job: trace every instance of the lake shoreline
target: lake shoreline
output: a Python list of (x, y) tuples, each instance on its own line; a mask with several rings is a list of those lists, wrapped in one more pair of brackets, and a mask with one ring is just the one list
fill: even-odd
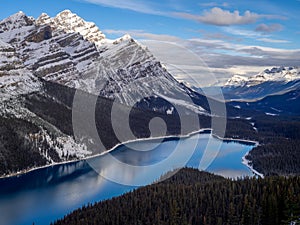
[[(157, 137), (141, 138), (120, 143), (116, 145), (112, 148), (108, 150), (101, 153), (79, 159), (72, 160), (55, 163), (44, 165), (45, 166), (35, 167), (30, 169), (22, 170), (18, 172), (9, 174), (8, 175), (0, 176), (0, 179), (5, 179), (18, 177), (37, 170), (48, 168), (55, 166), (78, 162), (91, 159), (102, 156), (116, 150), (118, 148), (123, 145), (143, 141), (148, 141), (159, 140), (163, 139), (163, 141), (168, 141), (175, 138), (188, 138), (194, 135), (199, 134), (210, 134), (214, 137), (220, 140), (225, 141), (234, 142), (238, 142), (244, 144), (251, 143), (251, 145), (253, 145), (257, 146), (259, 143), (255, 141), (249, 140), (240, 139), (226, 138), (219, 137), (218, 135), (212, 134), (212, 133), (212, 129), (210, 128), (204, 128), (197, 131), (194, 131), (189, 133), (185, 135), (173, 135)], [(250, 166), (250, 161), (246, 160), (245, 157), (250, 153), (248, 152), (242, 159), (242, 163), (248, 167), (254, 174), (259, 175), (260, 173), (253, 169), (251, 165)]]
[[(260, 177), (260, 178), (264, 178), (264, 175), (256, 170), (255, 170), (251, 164), (251, 161), (246, 159), (246, 158), (249, 154), (251, 150), (250, 150), (242, 157), (242, 161), (241, 163), (247, 167), (252, 173)], [(225, 141), (235, 142), (235, 141), (243, 144), (252, 143), (256, 148), (259, 144), (259, 142), (255, 141), (239, 139), (227, 138), (222, 138), (218, 136), (213, 134), (214, 137), (220, 140)]]
[(250, 163), (252, 162), (249, 160), (245, 158), (249, 155), (250, 151), (246, 153), (242, 158), (242, 164), (243, 164), (249, 168), (253, 173), (261, 178), (264, 178), (264, 175), (253, 168), (253, 167)]

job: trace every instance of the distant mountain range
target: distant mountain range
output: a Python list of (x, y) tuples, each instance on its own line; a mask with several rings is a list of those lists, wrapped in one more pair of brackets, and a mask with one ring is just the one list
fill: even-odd
[(240, 109), (247, 110), (253, 110), (265, 113), (265, 114), (270, 116), (283, 115), (300, 115), (300, 110), (299, 106), (300, 100), (300, 68), (296, 67), (275, 67), (271, 69), (267, 69), (260, 73), (254, 76), (248, 77), (236, 75), (229, 79), (222, 89), (223, 92), (228, 104)]
[(248, 77), (244, 76), (236, 75), (229, 79), (225, 85), (230, 87), (234, 86), (238, 87), (242, 86), (246, 86), (249, 87), (258, 85), (267, 82), (286, 82), (286, 83), (300, 79), (300, 69), (297, 67), (279, 67), (277, 68), (275, 67), (271, 69), (267, 69), (260, 73), (254, 76)]
[(225, 97), (228, 100), (256, 100), (270, 95), (274, 95), (283, 94), (300, 88), (300, 69), (297, 67), (275, 67), (271, 69), (267, 69), (260, 73), (254, 76), (248, 77), (236, 75), (229, 79), (225, 85), (222, 89)]

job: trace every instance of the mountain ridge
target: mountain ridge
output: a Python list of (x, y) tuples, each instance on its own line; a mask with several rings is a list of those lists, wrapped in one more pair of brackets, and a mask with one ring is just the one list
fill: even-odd
[(262, 72), (261, 72), (256, 75), (248, 77), (240, 75), (235, 75), (228, 80), (225, 85), (226, 86), (249, 86), (247, 87), (254, 86), (260, 84), (264, 82), (275, 81), (279, 81), (288, 82), (300, 79), (300, 69), (297, 67), (274, 67), (271, 69), (266, 69)]
[(63, 11), (59, 13), (54, 17), (52, 18), (45, 13), (43, 13), (37, 18), (36, 23), (39, 25), (43, 25), (48, 24), (52, 27), (57, 29), (61, 29), (68, 33), (78, 32), (79, 33), (87, 40), (91, 42), (97, 43), (101, 43), (100, 41), (106, 38), (106, 37), (100, 30), (96, 25), (95, 23), (91, 22), (87, 22), (77, 15), (78, 14), (73, 13), (69, 10), (63, 10)]
[(266, 69), (256, 75), (248, 77), (239, 75), (235, 75), (227, 81), (227, 82), (222, 88), (221, 86), (225, 99), (228, 101), (250, 101), (250, 102), (259, 100), (268, 96), (284, 94), (295, 90), (300, 89), (300, 69), (297, 67), (274, 67), (271, 69)]

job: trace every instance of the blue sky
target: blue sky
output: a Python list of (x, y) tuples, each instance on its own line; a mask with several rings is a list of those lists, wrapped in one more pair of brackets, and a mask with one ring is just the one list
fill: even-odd
[[(126, 0), (122, 1), (112, 0), (56, 0), (52, 1), (28, 0), (15, 0), (3, 1), (0, 11), (1, 20), (12, 14), (21, 11), (36, 18), (43, 12), (53, 16), (65, 9), (69, 9), (86, 20), (95, 22), (108, 38), (116, 38), (128, 33), (136, 39), (141, 40), (152, 40), (174, 42), (192, 50), (195, 54), (199, 55), (217, 76), (224, 79), (236, 73), (249, 75), (259, 72), (263, 67), (280, 66), (300, 66), (300, 12), (300, 0), (247, 0), (220, 1), (172, 0)], [(195, 69), (191, 73), (203, 72), (200, 67)], [(174, 57), (170, 48), (170, 57)]]

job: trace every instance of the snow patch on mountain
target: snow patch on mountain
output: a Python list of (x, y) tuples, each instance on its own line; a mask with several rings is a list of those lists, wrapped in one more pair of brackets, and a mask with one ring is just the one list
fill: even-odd
[(196, 113), (203, 114), (207, 114), (206, 110), (199, 106), (194, 104), (191, 102), (189, 102), (182, 100), (174, 98), (170, 98), (169, 96), (165, 96), (165, 95), (158, 94), (158, 96), (159, 96), (173, 104), (181, 106), (183, 106)]
[(0, 98), (2, 101), (9, 98), (16, 97), (19, 95), (38, 90), (40, 86), (37, 78), (33, 76), (31, 72), (25, 68), (22, 61), (18, 56), (14, 48), (9, 44), (0, 41)]

